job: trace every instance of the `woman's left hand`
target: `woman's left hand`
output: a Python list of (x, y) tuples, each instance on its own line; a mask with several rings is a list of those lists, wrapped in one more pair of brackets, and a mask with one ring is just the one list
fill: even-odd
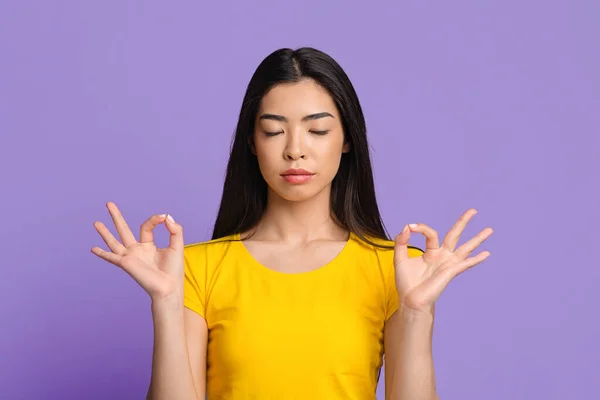
[[(493, 233), (493, 229), (487, 228), (456, 249), (457, 244), (461, 235), (470, 219), (478, 212), (474, 209), (468, 209), (449, 231), (440, 247), (437, 231), (424, 224), (415, 224), (407, 225), (403, 231), (395, 238), (395, 248), (394, 257), (396, 286), (398, 294), (403, 302), (403, 306), (406, 311), (419, 313), (424, 312), (429, 313), (433, 312), (434, 304), (443, 291), (454, 277), (485, 260), (490, 255), (490, 251), (484, 251), (472, 257), (468, 257), (474, 250)], [(411, 232), (420, 233), (426, 237), (426, 248), (423, 255), (419, 257), (409, 257), (407, 247)]]

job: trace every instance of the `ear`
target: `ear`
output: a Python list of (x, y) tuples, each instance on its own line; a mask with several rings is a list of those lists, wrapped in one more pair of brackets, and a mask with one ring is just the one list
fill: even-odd
[(256, 149), (254, 143), (253, 137), (251, 136), (249, 136), (248, 139), (248, 144), (250, 148), (251, 153), (256, 156)]
[(343, 146), (343, 148), (342, 152), (344, 153), (348, 153), (350, 150), (350, 143), (347, 141), (346, 141)]

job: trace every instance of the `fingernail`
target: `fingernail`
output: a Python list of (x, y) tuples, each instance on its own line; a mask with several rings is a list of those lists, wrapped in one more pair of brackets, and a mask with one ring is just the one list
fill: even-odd
[(405, 233), (409, 228), (408, 225), (405, 225), (405, 226), (401, 233)]
[(409, 224), (409, 227), (413, 228), (417, 227), (417, 224)]
[(172, 223), (174, 223), (175, 222), (173, 218), (170, 214), (167, 214), (167, 219)]
[(163, 218), (165, 218), (167, 214), (162, 214), (158, 215), (158, 217)]

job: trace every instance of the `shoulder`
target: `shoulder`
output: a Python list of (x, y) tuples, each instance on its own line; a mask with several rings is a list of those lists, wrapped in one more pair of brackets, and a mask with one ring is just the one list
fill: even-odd
[[(379, 238), (371, 236), (367, 236), (364, 238), (372, 243), (369, 243), (360, 239), (355, 233), (354, 238), (359, 245), (358, 247), (360, 252), (370, 253), (371, 254), (382, 260), (393, 259), (394, 251), (394, 241), (389, 239)], [(409, 244), (408, 249), (409, 257), (418, 257), (424, 253), (423, 250), (415, 246)]]
[(230, 235), (224, 237), (205, 241), (189, 243), (184, 246), (184, 256), (186, 263), (193, 266), (210, 264), (214, 265), (219, 263), (232, 249), (232, 244), (237, 242), (237, 235)]
[(236, 235), (230, 235), (221, 238), (213, 239), (205, 241), (195, 242), (185, 244), (184, 248), (184, 252), (188, 253), (192, 253), (197, 251), (214, 250), (225, 248), (231, 242), (236, 240)]

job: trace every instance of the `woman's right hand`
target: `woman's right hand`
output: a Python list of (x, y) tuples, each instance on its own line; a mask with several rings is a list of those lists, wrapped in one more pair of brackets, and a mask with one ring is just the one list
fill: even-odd
[[(94, 226), (111, 251), (106, 251), (98, 247), (94, 247), (90, 250), (99, 257), (121, 268), (133, 278), (149, 295), (153, 302), (183, 294), (184, 262), (183, 252), (184, 246), (182, 226), (173, 221), (167, 214), (155, 215), (151, 217), (141, 225), (139, 243), (136, 239), (116, 205), (109, 201), (107, 207), (120, 237), (121, 242), (116, 239), (103, 223), (96, 221)], [(153, 228), (164, 222), (170, 234), (170, 242), (167, 248), (159, 249), (155, 246), (153, 235)]]

